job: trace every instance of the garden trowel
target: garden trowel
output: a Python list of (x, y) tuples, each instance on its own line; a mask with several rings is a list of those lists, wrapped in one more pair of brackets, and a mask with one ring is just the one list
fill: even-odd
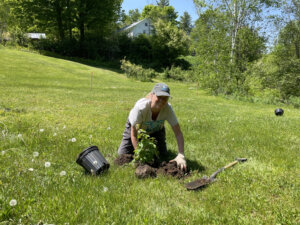
[(204, 187), (209, 184), (216, 180), (216, 176), (225, 169), (227, 169), (233, 166), (239, 162), (244, 162), (248, 160), (245, 158), (237, 158), (236, 160), (223, 167), (219, 169), (215, 172), (208, 178), (209, 177), (205, 176), (200, 179), (198, 179), (194, 181), (190, 182), (186, 184), (185, 183), (185, 187), (188, 189), (186, 190), (197, 190)]

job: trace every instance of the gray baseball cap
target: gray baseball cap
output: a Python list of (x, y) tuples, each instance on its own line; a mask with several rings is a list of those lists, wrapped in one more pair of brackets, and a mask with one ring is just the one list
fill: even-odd
[(170, 96), (170, 88), (168, 87), (169, 86), (163, 83), (158, 83), (153, 87), (152, 92), (153, 93), (157, 96)]

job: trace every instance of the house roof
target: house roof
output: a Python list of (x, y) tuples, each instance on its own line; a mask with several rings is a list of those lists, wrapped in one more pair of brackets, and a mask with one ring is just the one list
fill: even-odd
[(129, 25), (124, 27), (119, 30), (119, 31), (123, 31), (128, 30), (143, 22), (150, 19), (146, 18), (142, 20), (141, 20)]

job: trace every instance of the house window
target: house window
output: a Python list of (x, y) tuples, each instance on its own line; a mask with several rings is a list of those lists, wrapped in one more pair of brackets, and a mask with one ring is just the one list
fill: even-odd
[(148, 23), (145, 23), (145, 26), (148, 26)]
[(146, 34), (146, 30), (143, 30), (143, 34)]

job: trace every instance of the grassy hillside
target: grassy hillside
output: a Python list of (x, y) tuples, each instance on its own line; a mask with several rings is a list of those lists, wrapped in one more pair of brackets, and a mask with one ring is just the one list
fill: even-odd
[[(300, 110), (285, 107), (284, 117), (276, 117), (274, 113), (275, 105), (253, 104), (209, 96), (195, 88), (192, 84), (168, 82), (173, 97), (170, 101), (178, 117), (185, 139), (185, 148), (188, 165), (193, 171), (191, 176), (181, 180), (160, 176), (156, 178), (139, 180), (134, 175), (135, 169), (131, 166), (118, 167), (113, 164), (122, 135), (129, 111), (138, 99), (146, 95), (153, 87), (154, 83), (144, 83), (128, 79), (124, 75), (107, 70), (59, 59), (42, 56), (37, 54), (0, 48), (0, 218), (1, 224), (35, 224), (39, 222), (51, 224), (252, 224), (300, 224), (299, 192), (300, 184)], [(111, 165), (108, 173), (95, 177), (85, 175), (82, 168), (75, 163), (76, 156), (89, 145), (97, 145), (102, 153)], [(212, 173), (237, 157), (245, 157), (249, 160), (219, 174), (217, 181), (204, 190), (192, 192), (186, 190), (183, 184)], [(167, 124), (167, 147), (174, 154), (177, 150), (176, 140), (170, 128)], [(14, 206), (9, 205), (13, 199), (18, 203)], [(45, 167), (45, 162), (51, 162), (51, 167)], [(65, 171), (67, 175), (61, 176), (61, 171)], [(91, 73), (93, 76), (91, 89)]]

